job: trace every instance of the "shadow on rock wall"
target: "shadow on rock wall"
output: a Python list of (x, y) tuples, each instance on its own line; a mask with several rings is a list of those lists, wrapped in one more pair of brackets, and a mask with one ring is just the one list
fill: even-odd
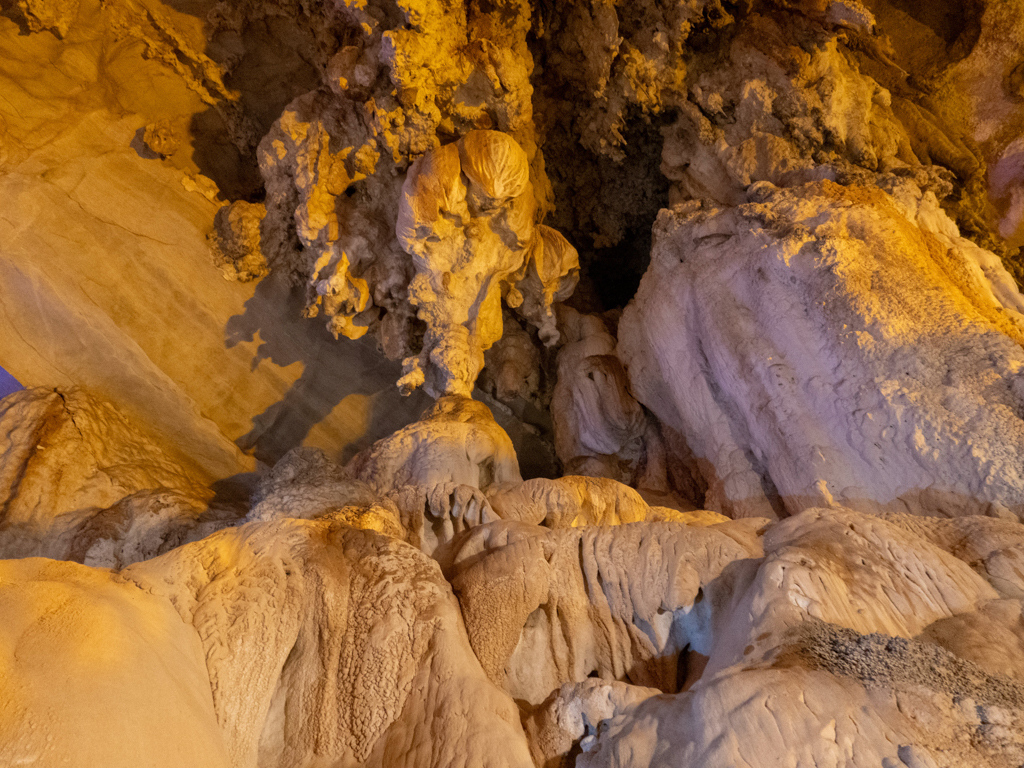
[(263, 184), (256, 158), (256, 146), (292, 100), (316, 88), (320, 83), (315, 40), (308, 23), (282, 17), (250, 20), (240, 34), (231, 29), (215, 32), (206, 54), (229, 70), (224, 85), (238, 96), (237, 102), (224, 101), (192, 116), (189, 125), (193, 161), (203, 173), (214, 181), (226, 199), (255, 201), (263, 198)]
[(322, 324), (302, 317), (303, 298), (301, 289), (291, 286), (286, 276), (272, 274), (258, 284), (254, 296), (245, 303), (245, 313), (231, 317), (225, 329), (225, 344), (229, 349), (241, 342), (261, 341), (251, 365), (254, 370), (265, 361), (282, 368), (301, 362), (303, 371), (281, 399), (253, 419), (252, 430), (235, 441), (238, 447), (271, 465), (290, 449), (303, 443), (313, 428), (324, 420), (342, 400), (350, 395), (376, 395), (362, 437), (348, 446), (337, 445), (343, 459), (415, 419), (431, 402), (422, 392), (404, 399), (393, 383), (400, 377), (400, 364), (385, 360), (368, 338), (360, 341), (335, 340)]

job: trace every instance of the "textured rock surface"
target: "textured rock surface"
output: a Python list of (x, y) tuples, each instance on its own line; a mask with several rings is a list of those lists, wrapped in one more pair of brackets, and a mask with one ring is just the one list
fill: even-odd
[(1020, 2), (908, 0), (448, 1), (6, 0), (0, 13), (0, 364), (30, 387), (0, 401), (0, 765), (373, 767), (1018, 768), (1024, 763), (1024, 304), (1021, 259), (1024, 6)]
[(457, 396), (450, 396), (441, 399), (417, 421), (375, 444), (352, 460), (351, 468), (355, 477), (382, 491), (394, 490), (406, 485), (433, 486), (444, 483), (464, 484), (486, 491), (493, 485), (521, 481), (516, 454), (508, 436), (495, 422), (487, 407), (476, 401)]
[(749, 204), (723, 209), (688, 204), (660, 215), (650, 269), (620, 325), (619, 348), (637, 396), (667, 425), (682, 434), (708, 481), (706, 505), (734, 514), (783, 514), (818, 505), (837, 504), (945, 515), (1023, 512), (1024, 485), (1017, 468), (1017, 448), (1023, 436), (1019, 371), (1024, 360), (1020, 295), (994, 256), (961, 237), (930, 195), (911, 184), (894, 182), (891, 195), (873, 187), (842, 187), (827, 181), (785, 191), (764, 183), (751, 188)]
[(405, 361), (406, 374), (398, 383), (408, 389), (425, 382), (427, 392), (433, 395), (469, 395), (485, 360), (483, 353), (502, 337), (502, 296), (537, 327), (546, 345), (559, 340), (551, 304), (568, 297), (574, 287), (579, 264), (575, 249), (556, 231), (535, 223), (537, 203), (534, 199), (526, 153), (508, 135), (495, 131), (471, 131), (457, 143), (429, 152), (411, 166), (403, 186), (396, 229), (399, 244), (412, 256), (416, 274), (409, 286), (409, 300), (426, 326), (423, 352)]
[(170, 601), (202, 642), (217, 715), (233, 765), (313, 765), (319, 762), (381, 766), (531, 766), (531, 762), (514, 703), (487, 681), (461, 629), (458, 606), (436, 564), (403, 542), (337, 522), (289, 520), (266, 524), (247, 524), (126, 570), (124, 576)]
[(195, 463), (174, 455), (173, 446), (160, 445), (154, 435), (148, 435), (109, 404), (96, 399), (81, 390), (57, 391), (26, 389), (0, 400), (0, 487), (4, 488), (0, 510), (0, 550), (5, 558), (42, 555), (97, 565), (118, 566), (156, 555), (193, 537), (199, 538), (239, 515), (228, 506), (209, 503), (213, 494), (205, 485), (203, 472)]
[[(811, 510), (768, 529), (764, 539), (766, 557), (739, 569), (708, 592), (703, 615), (712, 617), (707, 634), (695, 630), (691, 636), (711, 656), (701, 678), (686, 693), (650, 698), (620, 710), (602, 726), (601, 736), (576, 765), (670, 765), (751, 766), (768, 764), (762, 754), (785, 755), (790, 765), (1012, 765), (1024, 755), (1021, 723), (1024, 689), (1017, 681), (1019, 666), (998, 663), (999, 655), (977, 653), (978, 658), (992, 658), (989, 669), (931, 645), (955, 622), (969, 625), (1002, 613), (1006, 628), (1003, 639), (1020, 637), (1012, 611), (1000, 611), (994, 590), (965, 564), (919, 538), (904, 538), (896, 525), (849, 511)], [(937, 624), (922, 635), (929, 643), (907, 640), (934, 618)]]
[(600, 677), (676, 691), (679, 655), (691, 641), (675, 617), (692, 611), (704, 588), (729, 562), (758, 554), (756, 538), (740, 537), (742, 544), (717, 527), (695, 528), (669, 523), (636, 523), (626, 526), (547, 531), (514, 524), (508, 527), (483, 526), (470, 533), (449, 571), (461, 603), (471, 642), (490, 678), (502, 683), (514, 698), (538, 704), (563, 683), (583, 680), (594, 671)]

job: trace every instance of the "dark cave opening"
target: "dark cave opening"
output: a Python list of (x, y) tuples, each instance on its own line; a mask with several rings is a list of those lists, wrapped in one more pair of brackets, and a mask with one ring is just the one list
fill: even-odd
[(622, 113), (622, 160), (593, 152), (581, 143), (582, 130), (598, 111), (594, 101), (573, 82), (573, 74), (559, 71), (557, 54), (549, 61), (549, 47), (558, 45), (551, 38), (537, 39), (532, 33), (528, 39), (537, 66), (532, 77), (534, 116), (544, 157), (545, 170), (552, 185), (555, 208), (544, 222), (562, 232), (579, 251), (582, 280), (568, 304), (581, 312), (600, 312), (624, 306), (632, 298), (650, 261), (651, 229), (659, 210), (668, 204), (669, 180), (661, 174), (662, 129), (676, 119), (672, 109), (655, 114), (630, 104)]
[(549, 224), (562, 231), (579, 251), (583, 280), (568, 304), (581, 311), (598, 312), (625, 306), (634, 295), (649, 263), (652, 240), (651, 230), (659, 211), (667, 205), (670, 182), (660, 173), (662, 140), (661, 129), (675, 117), (666, 113), (655, 117), (641, 114), (639, 109), (631, 109), (623, 132), (625, 159), (621, 162), (591, 153), (579, 144), (566, 125), (558, 126), (566, 132), (556, 137), (550, 134), (545, 149), (546, 168), (554, 190), (556, 210), (549, 216)]

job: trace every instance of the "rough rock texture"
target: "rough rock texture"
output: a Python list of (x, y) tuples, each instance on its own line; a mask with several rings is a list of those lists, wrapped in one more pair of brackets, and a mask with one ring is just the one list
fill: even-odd
[(0, 400), (0, 432), (4, 439), (0, 477), (4, 492), (2, 521), (6, 524), (35, 525), (44, 528), (55, 516), (91, 507), (105, 507), (138, 490), (159, 487), (204, 493), (203, 478), (194, 466), (184, 466), (109, 404), (76, 390), (65, 392), (29, 388)]
[(714, 579), (729, 562), (759, 554), (756, 538), (728, 534), (730, 522), (721, 527), (691, 527), (668, 523), (638, 523), (622, 526), (547, 531), (518, 524), (495, 524), (477, 528), (466, 537), (448, 572), (462, 607), (471, 642), (488, 675), (516, 697), (537, 705), (562, 683), (584, 680), (593, 671), (600, 677), (673, 691), (678, 689), (679, 655), (690, 642), (685, 632), (676, 631), (676, 615), (691, 612), (705, 585)]
[[(247, 524), (190, 503), (181, 490), (137, 490), (77, 527), (38, 535), (53, 556), (124, 568), (120, 573), (39, 559), (0, 562), (10, 658), (0, 724), (12, 762), (36, 754), (71, 765), (119, 764), (126, 752), (110, 750), (111, 734), (152, 764), (311, 766), (321, 765), (496, 766), (640, 765), (766, 766), (782, 755), (790, 765), (977, 766), (1009, 768), (1024, 759), (1024, 637), (1018, 557), (1024, 528), (1016, 521), (971, 516), (943, 519), (816, 508), (777, 522), (650, 507), (635, 490), (607, 478), (577, 477), (521, 482), (504, 435), (473, 401), (448, 397), (420, 421), (343, 468), (317, 449), (294, 450), (256, 484)], [(135, 448), (137, 485), (162, 480), (163, 453)], [(98, 668), (81, 643), (94, 634), (119, 674), (93, 683)], [(51, 659), (78, 682), (54, 701)], [(40, 467), (49, 447), (19, 442), (23, 465)], [(506, 472), (480, 479), (480, 455), (505, 457)], [(168, 721), (196, 738), (166, 746)], [(4, 402), (14, 405), (58, 396), (29, 390)], [(45, 742), (27, 723), (47, 722)], [(373, 483), (352, 476), (361, 467)]]
[(443, 483), (465, 484), (485, 491), (493, 485), (510, 482), (521, 482), (515, 451), (508, 436), (495, 422), (487, 407), (476, 401), (457, 396), (450, 396), (441, 399), (416, 422), (375, 444), (352, 460), (351, 469), (355, 477), (381, 491), (394, 490), (405, 485), (432, 486)]
[(500, 488), (489, 496), (490, 505), (501, 519), (541, 524), (551, 528), (610, 525), (646, 521), (671, 521), (684, 519), (684, 514), (664, 507), (650, 507), (639, 493), (626, 485), (610, 479), (579, 476), (565, 476), (555, 480), (538, 478), (509, 487)]
[(1020, 0), (585, 0), (370, 0), (329, 4), (278, 0), (4, 0), (0, 15), (0, 365), (30, 387), (0, 401), (0, 599), (0, 764), (55, 766), (375, 767), (1018, 768), (1024, 763), (1024, 296), (1024, 229), (1024, 6)]
[(283, 518), (314, 519), (330, 517), (362, 529), (369, 529), (404, 540), (437, 559), (445, 558), (447, 545), (453, 543), (457, 535), (472, 527), (498, 519), (484, 493), (475, 486), (447, 481), (424, 485), (410, 484), (398, 486), (381, 495), (368, 484), (352, 478), (347, 470), (329, 460), (323, 452), (316, 449), (303, 448), (294, 450), (284, 457), (260, 483), (252, 498), (252, 507), (248, 520), (267, 521)]
[(1017, 469), (1017, 448), (1024, 436), (1019, 371), (1024, 361), (1024, 302), (996, 258), (963, 238), (930, 194), (894, 179), (888, 189), (819, 182), (790, 190), (763, 183), (750, 188), (749, 202), (731, 209), (684, 204), (659, 216), (651, 267), (620, 324), (619, 349), (636, 395), (667, 425), (683, 435), (708, 482), (706, 505), (736, 515), (776, 515), (830, 503), (943, 515), (1024, 513), (1024, 483)]
[[(558, 232), (542, 225), (535, 227), (536, 207), (526, 154), (508, 135), (495, 131), (471, 131), (456, 144), (435, 149), (413, 163), (404, 182), (396, 229), (399, 244), (412, 256), (416, 274), (409, 286), (409, 300), (426, 326), (424, 348), (418, 357), (407, 359), (400, 386), (410, 389), (425, 383), (427, 392), (435, 397), (449, 394), (469, 395), (484, 362), (483, 352), (502, 337), (502, 297), (536, 326), (546, 345), (559, 340), (551, 304), (568, 297), (574, 287), (579, 264), (576, 251)], [(367, 298), (355, 299), (358, 310), (363, 311)]]
[(154, 556), (193, 538), (201, 538), (239, 515), (227, 504), (211, 504), (212, 493), (203, 483), (209, 479), (195, 463), (174, 455), (173, 447), (134, 425), (115, 408), (79, 390), (66, 391), (26, 389), (0, 400), (0, 537), (0, 552), (5, 557), (48, 556), (96, 565), (117, 566)]
[(1019, 669), (989, 670), (930, 644), (907, 640), (931, 621), (964, 621), (990, 611), (995, 591), (965, 564), (920, 538), (906, 538), (896, 525), (849, 511), (811, 510), (770, 528), (764, 537), (765, 559), (735, 568), (711, 590), (691, 624), (695, 648), (711, 655), (701, 678), (686, 693), (650, 698), (620, 710), (601, 727), (600, 736), (576, 765), (659, 765), (750, 766), (767, 764), (763, 755), (786, 755), (789, 765), (973, 765), (1010, 766), (1024, 758), (1024, 688), (1015, 679)]
[(217, 717), (233, 766), (287, 766), (323, 764), (382, 766), (531, 766), (529, 754), (514, 703), (487, 681), (462, 631), (457, 604), (435, 563), (404, 543), (339, 522), (287, 520), (224, 531), (151, 561), (133, 566), (122, 575), (171, 603), (202, 642)]
[(529, 738), (535, 764), (547, 768), (559, 768), (573, 765), (581, 747), (590, 747), (594, 741), (597, 724), (611, 718), (621, 710), (661, 693), (658, 689), (596, 679), (589, 679), (580, 683), (566, 683), (557, 690), (525, 720), (524, 725)]

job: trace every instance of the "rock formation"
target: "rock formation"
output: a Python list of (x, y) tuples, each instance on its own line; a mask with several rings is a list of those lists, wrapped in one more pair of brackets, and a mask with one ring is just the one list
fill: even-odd
[(620, 325), (619, 349), (634, 391), (662, 422), (683, 435), (705, 474), (709, 505), (739, 515), (773, 515), (831, 503), (946, 515), (998, 513), (1020, 515), (1024, 491), (1013, 447), (1024, 437), (1018, 372), (1024, 362), (1024, 305), (1012, 281), (993, 255), (961, 237), (933, 196), (910, 183), (893, 181), (890, 193), (875, 186), (840, 186), (826, 180), (786, 190), (762, 181), (749, 187), (749, 202), (734, 208), (701, 207), (697, 202), (663, 212), (656, 225), (651, 267)]
[(1024, 4), (887, 0), (705, 0), (296, 3), (292, 1), (12, 0), (0, 7), (0, 365), (26, 386), (0, 399), (0, 765), (268, 768), (668, 768), (1019, 768), (1024, 762), (1024, 272), (1019, 247), (1024, 241)]

